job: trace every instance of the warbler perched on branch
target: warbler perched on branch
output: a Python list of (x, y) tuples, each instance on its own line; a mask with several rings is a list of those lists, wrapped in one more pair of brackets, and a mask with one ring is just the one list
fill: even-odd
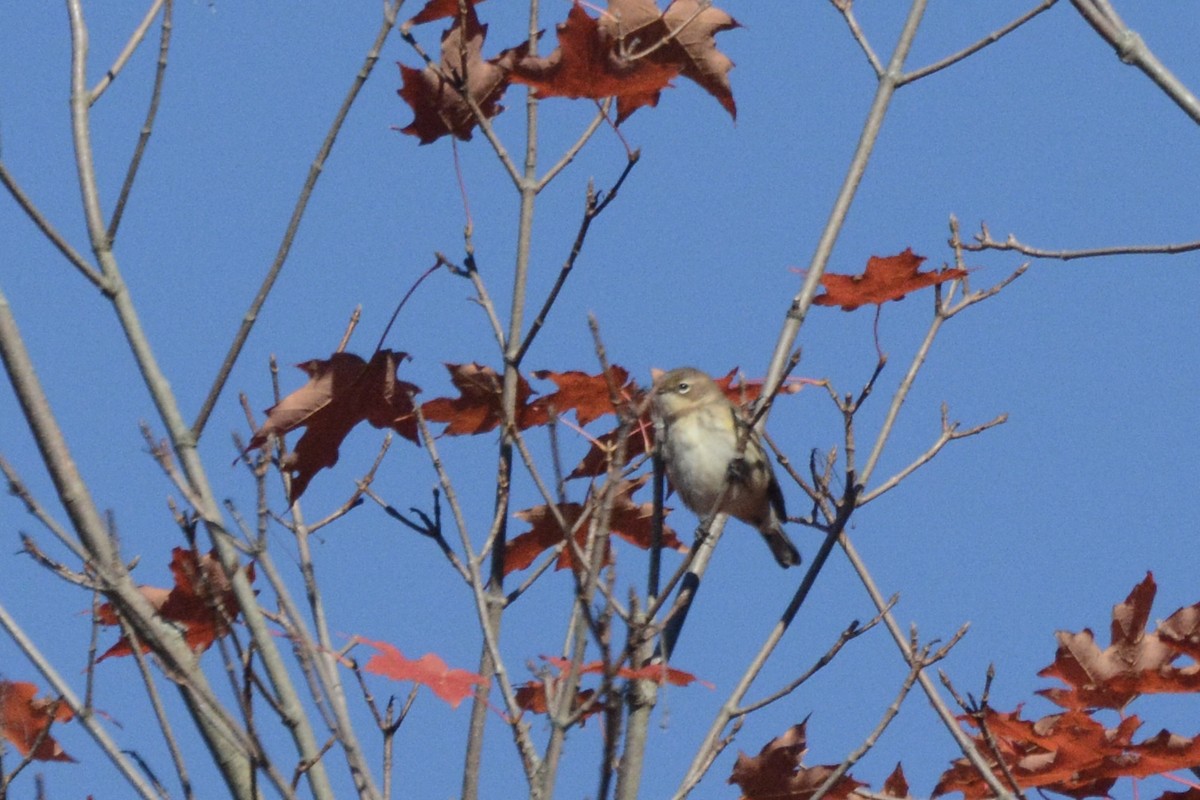
[[(705, 372), (692, 368), (679, 368), (661, 375), (655, 382), (652, 393), (654, 414), (662, 424), (664, 432), (662, 451), (665, 469), (675, 490), (689, 508), (703, 519), (715, 513), (725, 513), (755, 527), (762, 534), (777, 562), (784, 568), (801, 563), (801, 555), (782, 528), (786, 514), (783, 494), (762, 444), (718, 385)], [(744, 441), (744, 450), (739, 453), (739, 437)]]

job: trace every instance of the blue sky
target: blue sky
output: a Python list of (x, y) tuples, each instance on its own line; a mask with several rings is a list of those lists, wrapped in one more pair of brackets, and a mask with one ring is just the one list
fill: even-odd
[[(968, 427), (1007, 411), (1008, 424), (961, 443), (856, 516), (850, 533), (885, 593), (899, 592), (898, 619), (942, 640), (968, 620), (972, 629), (943, 665), (962, 691), (979, 692), (988, 663), (998, 668), (992, 704), (1038, 716), (1053, 709), (1035, 696), (1058, 629), (1107, 631), (1110, 610), (1150, 569), (1160, 585), (1156, 619), (1196, 600), (1200, 417), (1197, 255), (1036, 262), (1017, 283), (946, 325), (907, 403), (877, 475), (898, 471), (937, 437), (941, 402)], [(611, 358), (645, 383), (652, 369), (686, 364), (759, 378), (827, 217), (876, 86), (871, 71), (830, 3), (765, 4), (731, 0), (721, 5), (745, 26), (717, 39), (733, 60), (737, 120), (687, 80), (621, 128), (643, 157), (594, 231), (526, 368), (596, 370), (586, 315), (596, 313)], [(1125, 66), (1064, 1), (1010, 37), (950, 69), (899, 90), (829, 268), (859, 273), (868, 257), (912, 248), (935, 264), (948, 260), (947, 217), (1050, 250), (1199, 239), (1200, 138), (1193, 123), (1138, 71)], [(161, 114), (115, 250), (157, 352), (188, 417), (198, 409), (241, 317), (275, 252), (309, 164), (377, 29), (379, 4), (179, 1)], [(394, 34), (329, 159), (290, 258), (200, 445), (218, 494), (252, 509), (253, 485), (232, 462), (231, 432), (248, 434), (236, 393), (260, 411), (271, 404), (269, 355), (286, 365), (329, 355), (358, 303), (364, 318), (349, 349), (369, 353), (398, 300), (439, 251), (459, 257), (464, 218), (448, 141), (423, 146), (393, 129), (409, 123), (394, 62), (419, 63)], [(6, 198), (0, 201), (0, 280), (97, 504), (114, 509), (126, 556), (140, 556), (139, 579), (164, 586), (171, 546), (181, 543), (163, 501), (174, 492), (145, 453), (137, 422), (160, 426), (107, 306)], [(315, 554), (335, 632), (390, 641), (411, 656), (434, 650), (456, 667), (475, 668), (479, 645), (471, 599), (434, 548), (366, 506), (322, 534)], [(674, 662), (717, 686), (666, 690), (657, 709), (644, 797), (673, 792), (702, 733), (800, 578), (777, 569), (752, 531), (732, 523), (709, 572)], [(67, 118), (69, 44), (65, 11), (55, 3), (0, 8), (0, 133), (5, 164), (72, 243), (86, 252)], [(750, 752), (809, 714), (810, 763), (834, 763), (863, 740), (893, 698), (906, 670), (881, 629), (855, 642), (808, 686), (749, 721), (696, 797), (736, 797), (723, 783), (738, 748)], [(452, 394), (442, 362), (499, 364), (486, 322), (465, 282), (440, 272), (417, 291), (386, 343), (414, 356), (401, 374), (431, 397)], [(89, 600), (15, 553), (18, 530), (48, 539), (13, 499), (0, 504), (0, 599), (67, 675), (83, 681)], [(622, 145), (604, 130), (538, 201), (530, 295), (535, 309), (552, 283), (577, 227), (587, 179), (606, 189), (624, 166)], [(869, 599), (838, 552), (758, 684), (757, 697), (806, 668), (851, 620), (871, 617)], [(484, 141), (459, 146), (481, 273), (506, 309), (517, 216), (514, 192)], [(397, 738), (397, 784), (415, 798), (455, 794), (468, 708), (452, 711), (426, 693)], [(93, 131), (105, 209), (111, 209), (148, 100), (156, 40), (143, 47), (95, 109)], [(855, 392), (873, 369), (872, 313), (814, 309), (803, 330), (801, 374)], [(927, 795), (956, 750), (916, 694), (855, 775), (877, 786), (901, 759), (916, 795)], [(1033, 3), (934, 0), (907, 63), (922, 66), (987, 35)], [(1127, 21), (1187, 85), (1200, 87), (1199, 8), (1177, 2), (1120, 4)], [(560, 574), (546, 578), (506, 618), (504, 649), (519, 679), (525, 662), (560, 649), (569, 582)], [(932, 293), (924, 292), (884, 308), (879, 333), (890, 362), (860, 422), (868, 442), (931, 317)], [(840, 423), (823, 393), (809, 389), (779, 401), (768, 428), (796, 461), (840, 443)], [(147, 740), (132, 663), (101, 664), (96, 703), (122, 725), (121, 741), (169, 773), (161, 743)], [(489, 519), (495, 437), (443, 440), (440, 447), (477, 532)], [(83, 732), (66, 726), (59, 739), (83, 763), (46, 767), (51, 796), (128, 796)], [(348, 438), (338, 467), (317, 477), (304, 500), (310, 519), (339, 505), (369, 464), (380, 437), (365, 428)], [(397, 442), (375, 487), (397, 506), (426, 505), (435, 476), (421, 451)], [(0, 449), (44, 502), (59, 511), (11, 392), (0, 392)], [(144, 9), (91, 6), (92, 80), (105, 69)], [(550, 99), (542, 105), (542, 148), (548, 165), (588, 122), (588, 104)], [(561, 797), (591, 794), (599, 733), (594, 725), (572, 735)], [(509, 798), (523, 785), (509, 739), (495, 719), (484, 797)], [(518, 2), (493, 0), (478, 9), (491, 26), (485, 56), (517, 43), (526, 24)], [(887, 53), (902, 21), (903, 3), (859, 3), (858, 16), (879, 52)], [(1145, 704), (1146, 736), (1163, 727), (1196, 735), (1195, 707), (1186, 700)], [(973, 286), (993, 285), (1022, 263), (1014, 253), (971, 254)], [(514, 86), (496, 127), (512, 151), (523, 141), (523, 92)], [(6, 638), (0, 641), (0, 678), (42, 682)], [(640, 553), (619, 550), (625, 586), (642, 574)], [(567, 2), (542, 3), (546, 29), (566, 16)], [(290, 564), (291, 538), (276, 530), (277, 561)], [(514, 509), (539, 502), (522, 475)], [(796, 527), (792, 536), (809, 555), (819, 535)], [(284, 391), (301, 386), (302, 373), (283, 367)], [(671, 522), (689, 532), (693, 518), (681, 508)], [(568, 461), (584, 452), (585, 442), (568, 439)], [(438, 29), (418, 32), (434, 48)]]

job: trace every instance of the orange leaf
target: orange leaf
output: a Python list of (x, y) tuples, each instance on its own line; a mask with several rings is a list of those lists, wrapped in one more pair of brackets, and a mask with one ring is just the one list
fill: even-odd
[(546, 57), (530, 56), (526, 45), (501, 53), (500, 64), (512, 67), (511, 81), (535, 87), (541, 97), (593, 98), (618, 97), (618, 121), (623, 120), (639, 107), (656, 104), (659, 94), (680, 71), (680, 65), (660, 63), (650, 58), (631, 58), (626, 51), (626, 41), (612, 30), (612, 25), (600, 22), (587, 14), (579, 2), (574, 2), (565, 22), (557, 27), (558, 47)]
[[(1081, 710), (1073, 710), (1032, 721), (1019, 719), (1020, 708), (1013, 712), (985, 711), (983, 719), (991, 738), (1017, 783), (1023, 788), (1040, 788), (1075, 797), (1105, 796), (1120, 777), (1146, 777), (1192, 766), (1200, 761), (1200, 739), (1187, 738), (1164, 731), (1140, 743), (1133, 742), (1133, 735), (1142, 724), (1136, 716), (1124, 717), (1116, 729), (1108, 729)], [(989, 797), (992, 791), (981, 779), (977, 770), (964, 759), (959, 759), (941, 778), (933, 793), (934, 797), (951, 792), (962, 792), (968, 800)], [(981, 753), (993, 753), (981, 734), (975, 738)], [(979, 725), (974, 719), (967, 719), (973, 726)]]
[(74, 758), (65, 753), (57, 741), (46, 733), (53, 722), (66, 722), (74, 718), (71, 710), (63, 700), (35, 699), (37, 687), (31, 683), (0, 680), (0, 734), (14, 746), (22, 757), (31, 756), (33, 760), (48, 761), (75, 762)]
[[(506, 545), (505, 558), (505, 574), (526, 568), (543, 552), (559, 545), (564, 541), (564, 531), (548, 505), (542, 505), (514, 512), (515, 517), (530, 524), (531, 528), (510, 540)], [(634, 503), (629, 496), (645, 483), (649, 476), (644, 476), (638, 480), (622, 482), (613, 499), (609, 523), (609, 532), (642, 549), (648, 549), (651, 545), (652, 503)], [(568, 530), (574, 529), (574, 538), (581, 550), (587, 545), (589, 523), (577, 524), (589, 505), (592, 510), (588, 513), (595, 513), (597, 499), (592, 498), (587, 506), (577, 503), (559, 503), (557, 507)], [(686, 549), (673, 530), (664, 524), (662, 540), (663, 547), (684, 551)], [(560, 554), (556, 569), (575, 566), (574, 549), (566, 546)]]
[[(720, 387), (730, 401), (736, 406), (747, 407), (761, 396), (764, 384), (764, 380), (752, 380), (739, 376), (736, 384), (733, 379), (738, 373), (739, 367), (735, 367), (722, 377), (713, 380)], [(789, 379), (779, 390), (778, 395), (795, 394), (802, 390), (804, 379)]]
[[(807, 749), (805, 723), (800, 723), (770, 742), (753, 758), (741, 752), (727, 782), (739, 785), (746, 800), (804, 800), (812, 796), (836, 769), (836, 765), (803, 767), (802, 760)], [(845, 799), (856, 789), (867, 785), (844, 774), (833, 786), (826, 797)]]
[[(175, 585), (170, 590), (151, 586), (140, 586), (139, 590), (162, 618), (182, 628), (186, 644), (197, 652), (202, 652), (210, 647), (216, 638), (227, 634), (240, 609), (230, 583), (215, 554), (215, 550), (198, 558), (194, 552), (181, 547), (172, 549), (171, 569)], [(120, 640), (97, 660), (130, 655), (134, 651), (131, 644), (123, 635)], [(99, 607), (98, 620), (102, 625), (119, 625), (117, 614), (109, 602)], [(253, 563), (246, 567), (248, 580), (254, 580)], [(142, 642), (142, 652), (147, 652), (150, 646)]]
[(365, 666), (366, 671), (399, 681), (410, 681), (427, 686), (440, 698), (456, 709), (463, 700), (472, 694), (476, 685), (485, 684), (487, 679), (478, 674), (460, 669), (451, 669), (437, 654), (429, 653), (416, 660), (406, 659), (397, 648), (385, 642), (368, 640), (361, 637), (355, 637), (356, 641), (369, 645), (380, 652), (372, 656)]
[(379, 350), (368, 363), (355, 354), (336, 353), (326, 360), (315, 359), (296, 365), (309, 376), (309, 381), (267, 411), (267, 419), (251, 439), (247, 449), (262, 447), (272, 435), (282, 435), (303, 425), (307, 429), (281, 465), (292, 477), (290, 501), (299, 500), (317, 471), (337, 464), (341, 442), (358, 423), (366, 421), (376, 428), (391, 428), (412, 441), (417, 441), (416, 423), (410, 396), (420, 391), (415, 385), (396, 379), (397, 368), (407, 354), (389, 350)]
[[(459, 0), (429, 0), (423, 8), (407, 22), (411, 25), (421, 24), (444, 18), (459, 16)], [(470, 0), (471, 6), (476, 5), (484, 0)]]
[[(488, 28), (479, 22), (473, 7), (467, 9), (465, 30), (462, 17), (457, 16), (457, 0), (454, 0), (454, 22), (442, 36), (440, 69), (428, 66), (421, 70), (399, 64), (403, 83), (397, 94), (414, 110), (414, 120), (400, 132), (418, 137), (421, 144), (428, 144), (449, 133), (461, 140), (470, 140), (477, 120), (471, 107), (452, 82), (466, 76), (465, 90), (485, 118), (491, 118), (503, 111), (500, 101), (509, 83), (507, 69), (481, 57), (482, 47)], [(418, 16), (430, 10), (428, 5)]]
[[(574, 409), (579, 426), (585, 426), (601, 416), (618, 412), (609, 393), (609, 385), (603, 372), (592, 376), (580, 371), (555, 372), (547, 370), (533, 372), (540, 379), (553, 381), (558, 388), (556, 392), (541, 397), (530, 406), (540, 414), (545, 414), (548, 418), (551, 410), (560, 415)], [(618, 366), (611, 366), (608, 373), (622, 401), (629, 402), (639, 393), (636, 385), (629, 381), (628, 371)]]
[(1059, 644), (1054, 663), (1039, 672), (1039, 676), (1058, 678), (1070, 687), (1043, 690), (1038, 692), (1064, 708), (1102, 708), (1122, 709), (1139, 694), (1200, 692), (1200, 665), (1174, 666), (1173, 662), (1188, 651), (1190, 637), (1195, 636), (1194, 619), (1188, 609), (1182, 609), (1165, 622), (1163, 632), (1145, 630), (1157, 588), (1150, 573), (1132, 590), (1124, 602), (1113, 608), (1110, 646), (1101, 651), (1091, 630), (1074, 633), (1061, 631), (1056, 634)]
[[(501, 398), (502, 377), (492, 368), (475, 363), (467, 364), (446, 364), (453, 384), (461, 392), (458, 398), (436, 398), (423, 404), (421, 410), (428, 421), (449, 424), (444, 433), (448, 435), (482, 434), (491, 431), (499, 425), (502, 414)], [(523, 376), (519, 376), (516, 403), (517, 426), (522, 429), (545, 423), (547, 418), (539, 411), (533, 411), (527, 403), (533, 391)]]
[(820, 280), (826, 292), (813, 300), (816, 305), (839, 306), (846, 311), (852, 311), (865, 304), (881, 304), (890, 300), (899, 300), (912, 291), (965, 277), (966, 270), (946, 268), (940, 271), (920, 272), (919, 267), (926, 257), (915, 255), (910, 248), (895, 256), (883, 257), (873, 256), (869, 258), (865, 272), (858, 275), (848, 275), (825, 273)]

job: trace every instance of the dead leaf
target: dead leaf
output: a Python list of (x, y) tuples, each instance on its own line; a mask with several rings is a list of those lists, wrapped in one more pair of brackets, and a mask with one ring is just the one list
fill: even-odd
[(635, 43), (636, 52), (659, 65), (676, 68), (682, 76), (694, 81), (712, 95), (736, 119), (736, 108), (728, 75), (734, 63), (716, 48), (715, 34), (741, 26), (729, 14), (701, 0), (672, 0), (661, 13), (653, 0), (610, 0), (607, 13), (599, 20), (613, 38), (622, 38), (625, 43)]
[(897, 255), (886, 257), (873, 256), (869, 258), (865, 272), (858, 275), (849, 275), (825, 273), (820, 280), (826, 292), (813, 300), (814, 305), (839, 306), (846, 311), (852, 311), (863, 305), (872, 304), (880, 305), (888, 301), (902, 299), (908, 294), (919, 289), (966, 277), (966, 270), (948, 268), (938, 271), (920, 272), (919, 267), (926, 257), (915, 255), (910, 248)]
[[(551, 678), (548, 682), (538, 681), (530, 681), (517, 687), (515, 694), (516, 703), (521, 709), (536, 714), (548, 714), (548, 697), (558, 690), (558, 680)], [(580, 709), (595, 696), (595, 689), (577, 690), (572, 706), (572, 713)], [(580, 721), (584, 722), (593, 715), (603, 710), (601, 704), (593, 704), (580, 716)]]
[[(445, 364), (451, 375), (451, 382), (461, 392), (458, 398), (436, 398), (422, 404), (422, 413), (430, 422), (448, 423), (445, 435), (474, 435), (488, 432), (497, 428), (502, 417), (502, 394), (503, 378), (492, 368), (475, 363), (467, 364)], [(517, 427), (522, 429), (546, 423), (547, 417), (543, 412), (530, 409), (528, 400), (534, 393), (524, 376), (518, 376), (515, 412)]]
[[(229, 580), (214, 551), (199, 557), (193, 551), (180, 547), (174, 547), (170, 567), (175, 585), (170, 589), (140, 585), (139, 590), (163, 619), (182, 628), (186, 644), (197, 653), (207, 650), (217, 638), (227, 634), (240, 609)], [(98, 662), (108, 658), (132, 655), (132, 644), (123, 635), (120, 640), (99, 657)], [(117, 614), (110, 602), (100, 605), (97, 617), (101, 624), (112, 626), (120, 624)], [(254, 570), (252, 562), (245, 567), (248, 580), (254, 581)], [(150, 650), (149, 646), (142, 641), (142, 653)]]
[[(558, 390), (535, 401), (530, 407), (548, 418), (551, 411), (559, 415), (574, 411), (579, 425), (584, 426), (604, 415), (617, 413), (618, 409), (614, 406), (610, 394), (608, 381), (603, 373), (592, 375), (579, 371), (554, 372), (549, 370), (541, 370), (533, 373), (539, 379), (553, 381)], [(623, 368), (614, 365), (609, 368), (609, 377), (623, 403), (632, 403), (639, 393), (637, 386), (629, 380), (629, 372)]]
[[(505, 574), (529, 567), (540, 554), (563, 543), (564, 532), (553, 512), (547, 504), (515, 512), (514, 517), (530, 524), (531, 528), (507, 542), (505, 554)], [(642, 549), (651, 547), (653, 503), (635, 503), (629, 496), (646, 483), (648, 475), (634, 481), (622, 481), (613, 500), (610, 518), (609, 532)], [(585, 548), (589, 533), (589, 520), (577, 525), (586, 511), (589, 515), (595, 512), (596, 500), (590, 500), (588, 505), (570, 502), (556, 505), (568, 530), (575, 529), (574, 538), (581, 551)], [(662, 547), (682, 551), (686, 549), (673, 530), (664, 524), (662, 542)], [(564, 547), (556, 564), (558, 570), (576, 566), (574, 548)]]
[[(815, 793), (836, 768), (836, 765), (806, 767), (801, 764), (807, 749), (805, 723), (799, 723), (770, 742), (754, 758), (740, 753), (727, 783), (739, 785), (746, 800), (806, 800)], [(825, 796), (845, 800), (855, 789), (867, 785), (844, 774)]]
[[(599, 99), (614, 97), (618, 99), (618, 122), (640, 107), (655, 104), (660, 93), (680, 71), (680, 65), (662, 63), (632, 54), (626, 40), (615, 33), (612, 26), (589, 16), (579, 2), (574, 2), (565, 22), (557, 27), (558, 47), (546, 57), (528, 55), (528, 45), (502, 52), (498, 63), (511, 69), (511, 81), (531, 86), (543, 97), (558, 97)], [(644, 7), (646, 0), (641, 0), (638, 4)]]
[(909, 786), (900, 762), (897, 762), (896, 767), (886, 780), (883, 786), (882, 794), (887, 796), (899, 798), (905, 798), (910, 797)]
[[(588, 452), (567, 478), (572, 479), (583, 477), (596, 477), (604, 474), (608, 471), (610, 460), (616, 456), (621, 430), (619, 426), (617, 429), (601, 435), (596, 438)], [(653, 425), (648, 414), (641, 416), (625, 438), (625, 462), (628, 463), (634, 459), (651, 451), (653, 447)]]
[(381, 349), (367, 362), (352, 353), (335, 353), (328, 359), (315, 359), (296, 365), (309, 376), (309, 382), (267, 411), (267, 419), (251, 439), (247, 449), (262, 447), (272, 435), (280, 436), (303, 425), (307, 430), (281, 464), (282, 468), (291, 473), (291, 501), (299, 500), (317, 471), (337, 464), (340, 445), (351, 430), (364, 420), (377, 428), (388, 428), (415, 442), (418, 437), (411, 396), (420, 391), (415, 385), (396, 379), (399, 363), (407, 357), (405, 353)]
[(428, 66), (421, 70), (399, 64), (403, 83), (397, 94), (414, 110), (414, 120), (400, 132), (418, 137), (420, 144), (428, 144), (449, 133), (461, 140), (469, 140), (478, 121), (470, 106), (455, 85), (456, 81), (465, 81), (465, 91), (485, 118), (492, 118), (504, 110), (499, 102), (509, 84), (507, 69), (482, 58), (482, 48), (488, 25), (481, 24), (472, 6), (464, 18), (458, 16), (455, 2), (454, 21), (442, 36), (440, 68)]
[(1122, 709), (1139, 694), (1200, 692), (1200, 666), (1194, 663), (1182, 668), (1172, 664), (1187, 651), (1186, 642), (1189, 634), (1179, 624), (1187, 625), (1185, 609), (1168, 619), (1167, 636), (1182, 634), (1182, 638), (1165, 638), (1157, 631), (1149, 632), (1146, 628), (1156, 590), (1152, 575), (1148, 573), (1145, 579), (1132, 590), (1124, 602), (1113, 608), (1110, 646), (1101, 651), (1091, 630), (1085, 629), (1078, 633), (1061, 631), (1056, 634), (1059, 644), (1053, 663), (1039, 672), (1039, 676), (1057, 678), (1069, 685), (1068, 689), (1054, 688), (1038, 692), (1061, 706), (1068, 709), (1103, 708)]
[(47, 732), (54, 722), (67, 722), (73, 718), (73, 713), (64, 700), (36, 699), (37, 687), (31, 683), (0, 680), (0, 734), (13, 745), (23, 758), (32, 755), (33, 760), (46, 761), (75, 762)]

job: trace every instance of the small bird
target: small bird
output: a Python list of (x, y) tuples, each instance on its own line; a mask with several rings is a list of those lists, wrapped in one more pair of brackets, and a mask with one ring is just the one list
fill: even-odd
[[(783, 494), (765, 451), (757, 436), (748, 430), (744, 453), (737, 453), (739, 432), (746, 430), (746, 422), (718, 385), (705, 373), (695, 368), (685, 367), (669, 371), (656, 379), (652, 392), (654, 416), (661, 422), (665, 432), (662, 451), (666, 471), (674, 488), (688, 508), (703, 518), (715, 513), (725, 513), (753, 526), (762, 534), (777, 562), (784, 568), (800, 564), (801, 555), (782, 528), (786, 514)], [(728, 486), (720, 508), (714, 507), (727, 481)]]

